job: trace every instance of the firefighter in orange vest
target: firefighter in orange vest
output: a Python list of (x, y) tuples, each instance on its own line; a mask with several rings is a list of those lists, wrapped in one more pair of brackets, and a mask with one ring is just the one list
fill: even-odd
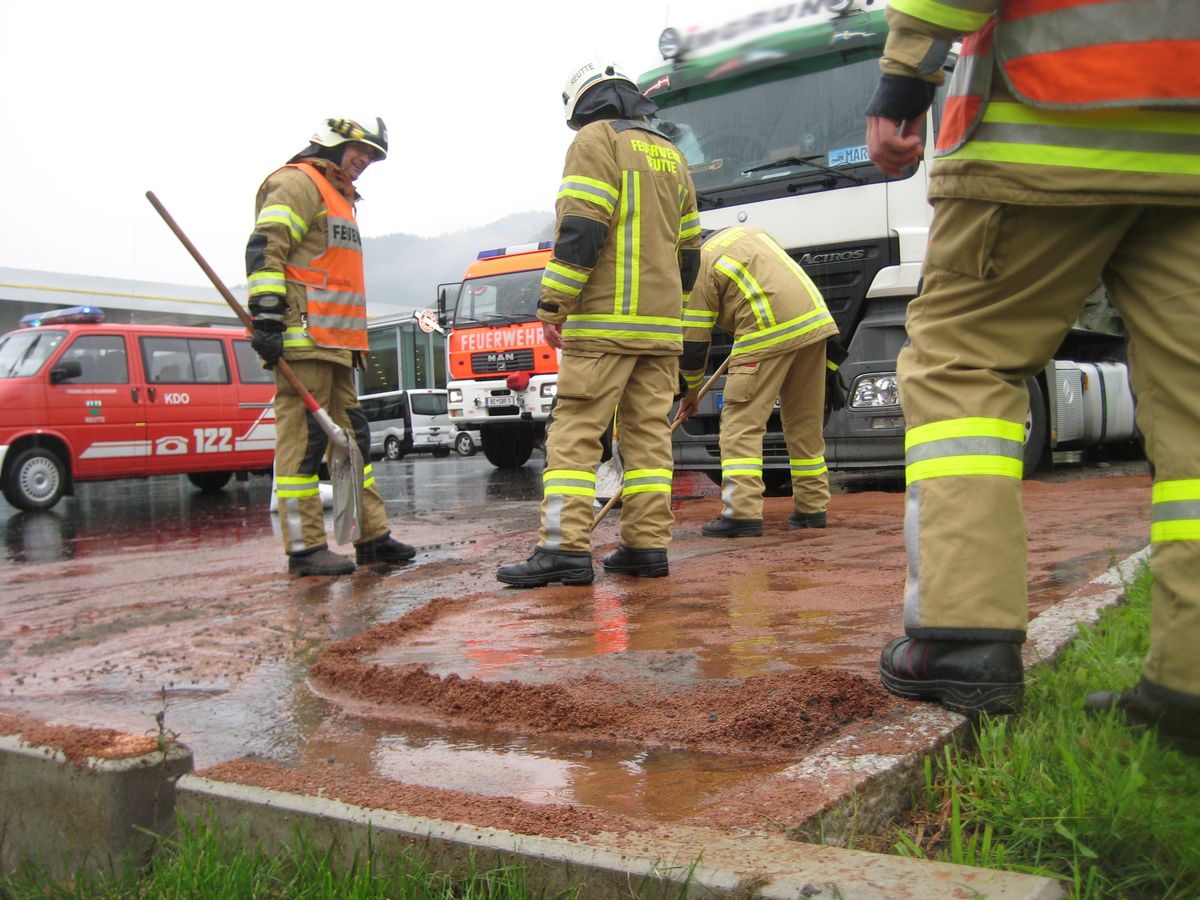
[(281, 531), (291, 573), (298, 575), (337, 575), (351, 573), (357, 564), (408, 562), (415, 556), (415, 549), (392, 538), (370, 466), (368, 423), (358, 404), (353, 372), (368, 348), (361, 240), (353, 209), (359, 196), (352, 184), (372, 162), (386, 158), (388, 134), (381, 118), (331, 118), (312, 136), (310, 145), (265, 179), (256, 198), (256, 223), (246, 251), (253, 347), (269, 369), (282, 356), (334, 422), (354, 436), (366, 462), (363, 477), (362, 535), (353, 561), (328, 549), (318, 478), (329, 440), (287, 380), (276, 374), (276, 430), (275, 483)]
[(1151, 562), (1155, 580), (1150, 650), (1138, 683), (1127, 691), (1090, 694), (1088, 708), (1116, 708), (1134, 723), (1157, 724), (1161, 736), (1200, 748), (1200, 418), (1200, 165), (1200, 25), (1194, 0), (1117, 3), (1088, 0), (892, 0), (881, 81), (867, 113), (868, 151), (880, 170), (899, 179), (923, 155), (922, 124), (951, 44), (965, 36), (947, 96), (929, 189), (934, 210), (921, 294), (907, 307), (908, 344), (898, 358), (906, 434), (908, 576), (903, 607), (905, 634), (884, 648), (879, 669), (884, 686), (901, 697), (939, 701), (959, 711), (999, 713), (1017, 709), (1023, 698), (1022, 644), (1027, 627), (1026, 546), (1021, 499), (1026, 380), (1040, 371), (1061, 342), (1098, 279), (1102, 280), (1131, 334), (1130, 358), (1138, 421), (1153, 468)]
[(538, 546), (527, 560), (499, 567), (497, 578), (508, 585), (532, 587), (552, 583), (587, 584), (593, 581), (590, 539), (602, 437), (618, 411), (623, 476), (620, 546), (603, 560), (606, 571), (642, 578), (668, 575), (667, 551), (673, 519), (670, 507), (673, 464), (668, 416), (678, 381), (678, 358), (682, 349), (681, 308), (698, 270), (700, 229), (694, 187), (682, 152), (644, 119), (657, 108), (616, 65), (593, 61), (571, 73), (562, 96), (568, 126), (578, 132), (568, 151), (558, 198), (554, 253), (543, 274), (538, 311), (548, 344), (562, 350), (555, 411), (548, 435)]
[(839, 332), (821, 294), (804, 271), (766, 231), (753, 226), (737, 226), (704, 235), (699, 275), (684, 313), (684, 351), (679, 367), (689, 391), (680, 405), (685, 418), (695, 414), (714, 326), (732, 335), (731, 362), (724, 385), (720, 427), (722, 479), (722, 510), (720, 516), (702, 526), (703, 535), (715, 537), (757, 536), (763, 533), (763, 435), (777, 399), (789, 454), (794, 508), (788, 522), (792, 528), (825, 528), (829, 491), (822, 430), (825, 400), (826, 342)]

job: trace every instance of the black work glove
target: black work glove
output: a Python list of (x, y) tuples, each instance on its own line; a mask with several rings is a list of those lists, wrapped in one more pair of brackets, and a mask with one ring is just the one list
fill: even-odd
[(252, 323), (251, 346), (263, 361), (264, 368), (272, 369), (283, 354), (283, 336), (284, 326), (279, 322), (272, 320), (254, 319)]
[(840, 367), (849, 354), (836, 340), (831, 339), (826, 342), (826, 365), (825, 406), (827, 411), (835, 411), (844, 408), (846, 400), (846, 393), (840, 377)]

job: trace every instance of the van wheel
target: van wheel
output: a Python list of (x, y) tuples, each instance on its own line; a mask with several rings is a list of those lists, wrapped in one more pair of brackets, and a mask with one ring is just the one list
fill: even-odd
[(393, 461), (402, 459), (405, 454), (405, 450), (401, 441), (394, 436), (389, 436), (384, 443), (384, 454), (387, 459)]
[(51, 450), (41, 447), (33, 447), (20, 452), (12, 462), (3, 485), (3, 493), (8, 502), (16, 508), (28, 511), (49, 509), (55, 505), (64, 493), (66, 481), (65, 469), (59, 457)]
[(221, 490), (229, 482), (233, 475), (232, 471), (215, 471), (209, 472), (188, 473), (187, 477), (191, 484), (204, 493), (213, 493)]
[(469, 433), (464, 431), (459, 433), (455, 440), (454, 448), (462, 456), (471, 456), (475, 454), (476, 450), (474, 442)]

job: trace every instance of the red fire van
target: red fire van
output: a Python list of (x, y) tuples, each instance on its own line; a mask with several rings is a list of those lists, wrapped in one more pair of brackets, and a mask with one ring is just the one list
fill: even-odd
[(21, 327), (0, 337), (0, 486), (9, 503), (22, 510), (49, 509), (79, 481), (184, 474), (201, 490), (220, 490), (236, 471), (271, 471), (274, 453), (274, 376), (262, 367), (242, 328), (102, 324), (103, 312), (95, 307), (77, 307), (23, 318)]

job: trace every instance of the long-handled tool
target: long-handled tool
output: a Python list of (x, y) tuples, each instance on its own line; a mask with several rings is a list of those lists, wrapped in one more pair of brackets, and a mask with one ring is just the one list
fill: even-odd
[[(350, 544), (360, 539), (362, 507), (363, 458), (356, 441), (337, 425), (307, 389), (284, 359), (280, 357), (275, 366), (301, 398), (330, 441), (329, 467), (334, 497), (334, 524), (335, 538), (339, 544)], [(146, 197), (207, 276), (243, 324), (249, 329), (253, 326), (250, 317), (195, 247), (152, 191), (147, 191)]]
[[(725, 373), (733, 359), (731, 354), (720, 365), (701, 387), (697, 394), (697, 401), (704, 397), (716, 383), (717, 379)], [(620, 499), (623, 489), (623, 484), (597, 513), (591, 527), (591, 531), (595, 529)], [(682, 415), (678, 414), (672, 424), (670, 430), (672, 434), (681, 426), (684, 421)]]

